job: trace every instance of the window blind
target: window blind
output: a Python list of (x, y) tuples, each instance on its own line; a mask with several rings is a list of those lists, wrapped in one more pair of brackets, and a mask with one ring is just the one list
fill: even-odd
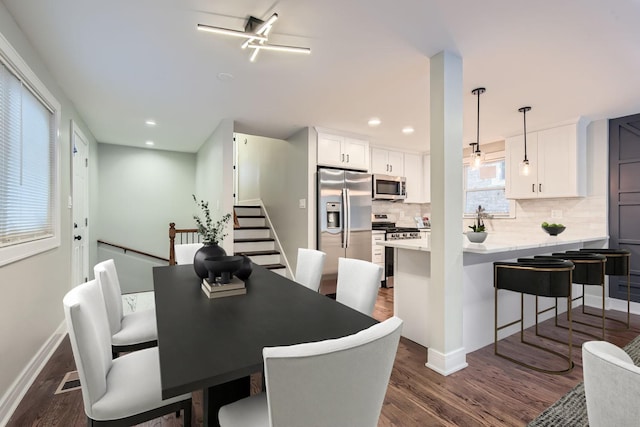
[(55, 175), (56, 171), (54, 120), (53, 114), (28, 88), (23, 82), (4, 65), (0, 63), (0, 247), (8, 246), (53, 236), (54, 232), (53, 216)]

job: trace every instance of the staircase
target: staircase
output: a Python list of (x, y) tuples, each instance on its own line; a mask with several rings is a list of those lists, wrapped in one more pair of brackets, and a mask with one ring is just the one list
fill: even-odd
[(286, 266), (281, 263), (281, 254), (276, 248), (274, 239), (272, 235), (271, 229), (267, 226), (265, 217), (260, 206), (254, 206), (238, 205), (240, 206), (233, 206), (240, 226), (234, 229), (234, 255), (246, 255), (255, 263), (286, 277)]

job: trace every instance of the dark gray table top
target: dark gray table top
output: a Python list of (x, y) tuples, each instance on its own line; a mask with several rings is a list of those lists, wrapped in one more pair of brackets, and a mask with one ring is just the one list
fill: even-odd
[(163, 399), (227, 382), (262, 370), (262, 347), (296, 344), (341, 337), (357, 332), (378, 322), (373, 319), (275, 273), (254, 264), (253, 273), (246, 283), (247, 291), (246, 295), (212, 299), (206, 297), (200, 287), (201, 280), (196, 276), (192, 265), (153, 267), (162, 391)]

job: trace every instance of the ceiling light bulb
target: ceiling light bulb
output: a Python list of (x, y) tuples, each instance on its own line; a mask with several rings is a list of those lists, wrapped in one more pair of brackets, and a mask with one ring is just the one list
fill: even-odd
[(529, 176), (530, 172), (530, 165), (528, 160), (524, 160), (524, 161), (520, 163), (519, 168), (519, 174), (522, 176)]
[(481, 151), (477, 151), (473, 153), (472, 154), (472, 169), (478, 169), (481, 165), (483, 161), (484, 155)]
[(311, 50), (310, 48), (301, 47), (287, 46), (279, 45), (257, 44), (249, 44), (248, 47), (254, 49), (261, 49), (279, 51), (294, 53), (303, 53), (310, 54)]
[(243, 31), (239, 31), (222, 28), (210, 26), (202, 24), (197, 24), (197, 29), (202, 31), (231, 36), (251, 39), (261, 41), (267, 41), (266, 37), (252, 33), (247, 33)]
[(148, 146), (154, 146), (154, 142), (152, 141), (147, 141), (144, 143)]
[(412, 134), (414, 132), (414, 128), (410, 126), (407, 126), (402, 129), (402, 133), (406, 135)]
[(149, 119), (145, 121), (145, 124), (148, 126), (155, 126), (157, 124), (155, 120), (151, 119)]
[(379, 118), (375, 117), (373, 118), (372, 118), (368, 121), (368, 125), (372, 127), (375, 127), (380, 125), (381, 124), (381, 120)]

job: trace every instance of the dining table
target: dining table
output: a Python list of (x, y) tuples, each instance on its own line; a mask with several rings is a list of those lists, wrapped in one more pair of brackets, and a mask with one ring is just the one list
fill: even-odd
[(153, 273), (162, 395), (163, 399), (203, 389), (204, 426), (218, 426), (218, 409), (222, 406), (250, 395), (250, 375), (263, 371), (262, 349), (266, 347), (283, 346), (338, 338), (356, 333), (379, 322), (372, 318), (259, 265), (253, 264), (251, 276), (245, 280), (246, 294), (219, 298), (209, 298), (201, 289), (202, 280), (195, 274), (193, 264), (155, 267)]

